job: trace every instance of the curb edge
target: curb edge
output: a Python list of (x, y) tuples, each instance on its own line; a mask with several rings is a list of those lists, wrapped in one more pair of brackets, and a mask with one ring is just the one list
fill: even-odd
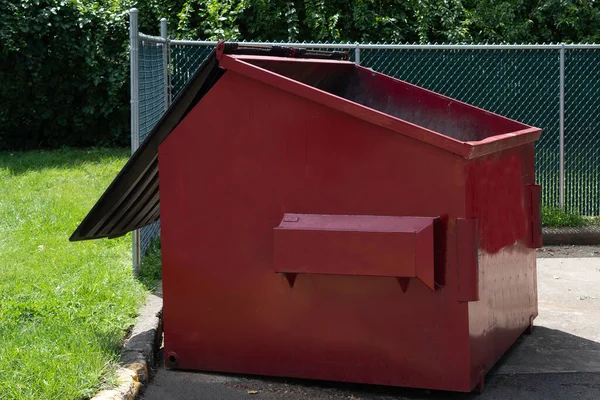
[(145, 304), (141, 308), (137, 321), (132, 330), (130, 337), (125, 343), (121, 352), (121, 365), (117, 371), (117, 387), (100, 391), (90, 400), (133, 400), (138, 397), (144, 384), (148, 382), (150, 369), (156, 365), (156, 360), (162, 335), (162, 316), (163, 302), (161, 298), (153, 294), (148, 294)]
[(556, 228), (544, 227), (542, 231), (543, 239), (543, 246), (555, 245), (553, 246), (562, 245), (600, 245), (600, 227), (593, 226), (591, 227), (584, 227), (572, 228), (574, 227)]

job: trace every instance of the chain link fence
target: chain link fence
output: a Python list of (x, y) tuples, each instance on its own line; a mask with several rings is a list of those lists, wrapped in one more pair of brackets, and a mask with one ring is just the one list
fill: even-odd
[(543, 186), (543, 204), (547, 206), (559, 206), (559, 53), (555, 50), (531, 49), (454, 49), (450, 48), (440, 49), (432, 46), (425, 49), (405, 50), (389, 49), (361, 50), (361, 64), (381, 72), (482, 108), (543, 129), (543, 135), (536, 148), (537, 181)]
[(599, 216), (600, 166), (600, 101), (600, 46), (596, 49), (570, 49), (565, 52), (565, 147), (565, 208), (577, 210), (588, 215)]
[[(599, 183), (600, 163), (597, 149), (600, 149), (600, 104), (597, 100), (600, 93), (600, 45), (382, 45), (360, 44), (294, 43), (260, 43), (264, 45), (287, 45), (307, 48), (349, 51), (350, 59), (361, 65), (508, 117), (543, 129), (542, 139), (536, 145), (536, 179), (543, 187), (543, 206), (561, 207), (587, 215), (600, 215)], [(217, 43), (213, 42), (166, 40), (166, 26), (162, 38), (138, 34), (139, 46), (139, 141), (143, 140), (163, 113), (171, 92), (174, 98), (181, 90)], [(159, 230), (157, 224), (142, 230), (140, 241), (142, 255)]]
[[(169, 98), (165, 96), (165, 65), (168, 65), (168, 51), (166, 43), (145, 40), (141, 40), (139, 44), (139, 132), (139, 143), (143, 142), (168, 107)], [(141, 229), (139, 235), (139, 247), (141, 256), (145, 253), (154, 238), (158, 237), (160, 233), (160, 220), (154, 223)]]
[(171, 62), (171, 69), (170, 80), (173, 96), (176, 97), (181, 91), (205, 58), (210, 54), (214, 47), (204, 46), (194, 46), (173, 44), (170, 46)]

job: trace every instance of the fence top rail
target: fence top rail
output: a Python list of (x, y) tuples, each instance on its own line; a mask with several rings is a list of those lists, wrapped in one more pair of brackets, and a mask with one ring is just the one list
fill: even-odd
[(174, 41), (159, 36), (155, 36), (147, 35), (142, 33), (138, 33), (139, 39), (146, 42), (161, 43), (171, 43)]
[(434, 50), (438, 49), (451, 50), (558, 50), (563, 48), (568, 49), (600, 49), (600, 44), (574, 44), (560, 43), (558, 44), (361, 44), (357, 46), (363, 49), (402, 49), (425, 50)]
[[(390, 50), (396, 49), (415, 50), (548, 50), (573, 49), (600, 49), (600, 44), (574, 44), (568, 43), (546, 44), (374, 44), (352, 43), (311, 43), (289, 42), (285, 43), (275, 42), (259, 42), (250, 41), (246, 42), (239, 42), (252, 46), (272, 46), (274, 45), (292, 47), (305, 47), (310, 48), (333, 49)], [(167, 43), (178, 46), (216, 46), (218, 42), (216, 41), (175, 40), (139, 33), (139, 38), (144, 41), (158, 43)]]
[[(332, 49), (351, 49), (359, 47), (359, 44), (345, 43), (309, 43), (291, 42), (287, 43), (279, 42), (266, 42), (240, 41), (239, 43), (250, 46), (274, 46), (297, 47)], [(169, 40), (170, 44), (175, 45), (205, 46), (215, 46), (219, 42), (213, 41), (203, 41), (181, 40)]]

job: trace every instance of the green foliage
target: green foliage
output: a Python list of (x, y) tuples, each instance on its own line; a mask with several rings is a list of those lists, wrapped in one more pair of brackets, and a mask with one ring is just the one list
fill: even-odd
[(148, 290), (153, 291), (162, 277), (162, 269), (161, 250), (160, 237), (156, 237), (150, 244), (142, 260), (138, 277), (138, 279)]
[(0, 288), (0, 399), (82, 399), (92, 397), (99, 388), (114, 384), (114, 371), (117, 365), (122, 340), (128, 327), (132, 325), (139, 306), (143, 303), (147, 291), (131, 274), (131, 236), (73, 243), (67, 239), (128, 158), (127, 150), (103, 149), (78, 150), (62, 149), (50, 151), (0, 153), (0, 248), (2, 252)]
[[(169, 8), (162, 8), (163, 15), (169, 15), (170, 23), (177, 22), (176, 35), (181, 38), (282, 41), (329, 41), (450, 43), (471, 42), (594, 42), (600, 38), (600, 4), (594, 0), (445, 0), (412, 0), (408, 1), (388, 0), (207, 0), (171, 0)], [(138, 5), (141, 11), (151, 13), (157, 9), (153, 4), (148, 12), (142, 0)]]
[(0, 5), (0, 149), (72, 146), (85, 146), (93, 144), (121, 144), (125, 142), (128, 113), (128, 99), (126, 85), (128, 75), (127, 58), (127, 34), (125, 22), (126, 13), (112, 11), (98, 3), (86, 3), (67, 0), (3, 0)]
[(176, 32), (178, 37), (191, 37), (212, 40), (220, 39), (278, 41), (314, 41), (409, 42), (446, 41), (455, 42), (469, 39), (468, 32), (462, 21), (466, 13), (459, 0), (453, 0), (441, 3), (435, 0), (406, 2), (353, 0), (349, 1), (331, 0), (187, 0), (177, 14), (177, 24)]
[(587, 220), (582, 216), (579, 213), (566, 211), (560, 208), (542, 207), (542, 223), (544, 226), (555, 227), (578, 227), (583, 226), (589, 224)]
[(467, 4), (471, 11), (470, 33), (474, 41), (501, 42), (527, 42), (531, 43), (570, 42), (597, 42), (600, 38), (600, 4), (594, 0), (546, 0), (540, 1), (524, 0), (520, 1), (508, 0), (473, 0), (471, 5)]
[(126, 144), (128, 140), (129, 116), (127, 9), (137, 7), (140, 11), (140, 30), (146, 33), (158, 35), (158, 20), (164, 16), (169, 20), (171, 35), (177, 38), (282, 41), (398, 42), (443, 43), (478, 42), (597, 42), (600, 38), (600, 3), (595, 0), (310, 0), (1, 0), (0, 5), (0, 149)]

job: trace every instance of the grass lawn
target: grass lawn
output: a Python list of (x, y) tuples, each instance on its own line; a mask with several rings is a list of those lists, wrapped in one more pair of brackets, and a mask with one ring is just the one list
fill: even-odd
[(542, 207), (542, 222), (543, 226), (554, 227), (569, 227), (596, 226), (600, 225), (600, 217), (593, 217), (583, 216), (577, 212), (571, 211), (566, 211), (559, 208)]
[(138, 308), (143, 301), (147, 289), (131, 275), (131, 237), (72, 243), (68, 241), (69, 236), (127, 160), (128, 151), (116, 149), (67, 150), (0, 154), (0, 399), (82, 399), (93, 395), (97, 389), (112, 383), (114, 369), (125, 330), (133, 323)]

